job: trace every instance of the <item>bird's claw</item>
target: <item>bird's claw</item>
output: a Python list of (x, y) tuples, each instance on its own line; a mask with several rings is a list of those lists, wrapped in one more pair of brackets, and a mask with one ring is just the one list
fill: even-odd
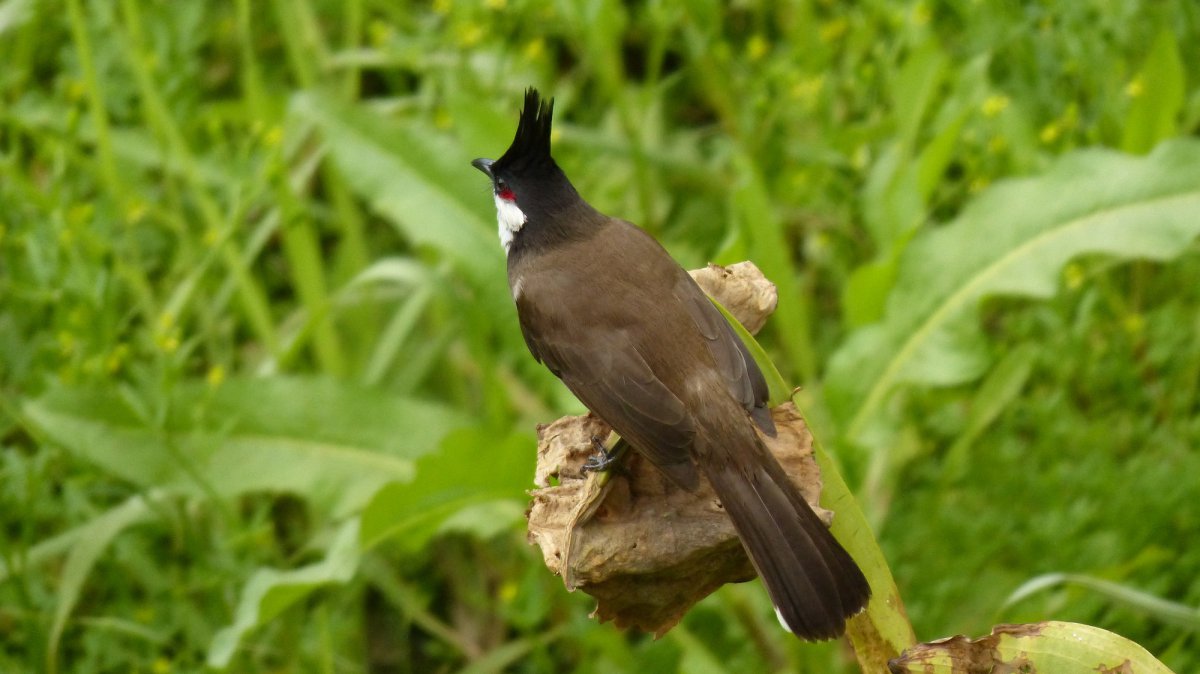
[(581, 468), (581, 472), (585, 474), (589, 472), (603, 472), (608, 470), (616, 461), (616, 454), (609, 451), (600, 438), (593, 435), (591, 439), (593, 448), (596, 450), (596, 454), (592, 456), (585, 462)]

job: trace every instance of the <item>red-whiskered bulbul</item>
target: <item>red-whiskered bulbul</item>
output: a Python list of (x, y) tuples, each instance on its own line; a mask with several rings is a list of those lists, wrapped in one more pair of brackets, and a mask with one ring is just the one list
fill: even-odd
[(631, 223), (602, 214), (585, 202), (552, 158), (550, 144), (553, 101), (542, 101), (533, 88), (527, 90), (514, 141), (499, 160), (477, 159), (471, 163), (491, 179), (512, 296), (528, 349), (588, 407), (680, 487), (695, 491), (701, 474), (711, 483), (767, 589), (782, 625), (795, 635), (810, 640), (835, 638), (844, 632), (846, 619), (864, 609), (871, 592), (860, 569), (810, 508), (756, 433), (776, 434), (767, 405), (768, 389), (763, 375), (742, 342), (704, 292), (655, 239)]

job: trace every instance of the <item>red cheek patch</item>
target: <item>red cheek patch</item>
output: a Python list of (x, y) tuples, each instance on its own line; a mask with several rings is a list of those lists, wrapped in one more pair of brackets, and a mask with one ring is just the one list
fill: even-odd
[(500, 198), (508, 201), (515, 202), (516, 197), (512, 190), (507, 188), (504, 188), (497, 193)]

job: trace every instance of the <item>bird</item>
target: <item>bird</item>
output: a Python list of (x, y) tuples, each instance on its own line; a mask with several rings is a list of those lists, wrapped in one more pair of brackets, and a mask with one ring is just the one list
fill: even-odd
[[(523, 337), (532, 356), (550, 370), (589, 410), (609, 424), (627, 443), (682, 489), (696, 491), (702, 477), (711, 485), (764, 584), (782, 627), (806, 641), (828, 640), (844, 634), (847, 620), (864, 609), (872, 593), (863, 572), (805, 501), (755, 430), (774, 437), (766, 380), (741, 339), (693, 279), (652, 236), (630, 222), (602, 214), (583, 199), (551, 155), (553, 103), (531, 87), (526, 91), (513, 142), (499, 159), (476, 159), (470, 163), (490, 179), (511, 294)], [(605, 469), (606, 455), (591, 464)]]

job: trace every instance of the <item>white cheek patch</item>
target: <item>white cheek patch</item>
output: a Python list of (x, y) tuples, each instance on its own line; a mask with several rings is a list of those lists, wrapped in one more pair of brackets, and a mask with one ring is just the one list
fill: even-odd
[(494, 195), (499, 227), (498, 231), (500, 240), (506, 252), (508, 251), (514, 236), (526, 223), (527, 218), (523, 211), (512, 201), (502, 198), (498, 195)]

